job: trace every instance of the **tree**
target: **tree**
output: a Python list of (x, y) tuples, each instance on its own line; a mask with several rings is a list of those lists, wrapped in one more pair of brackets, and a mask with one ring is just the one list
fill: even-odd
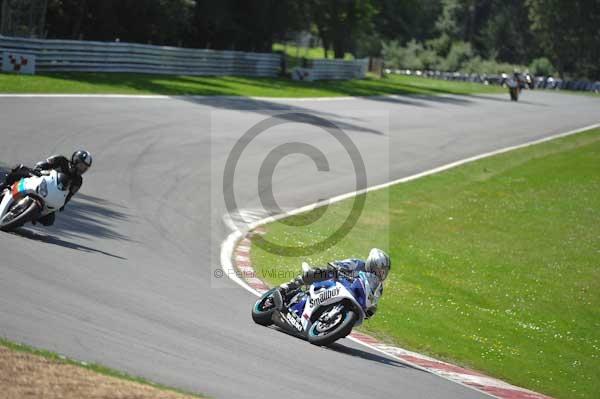
[(45, 20), (47, 5), (47, 0), (1, 0), (0, 15), (0, 34), (14, 36), (37, 37), (44, 37), (44, 32)]
[(171, 45), (181, 45), (190, 31), (191, 13), (195, 3), (191, 0), (106, 0), (100, 1), (78, 0), (50, 0), (48, 8), (47, 28), (49, 37), (94, 40), (114, 40), (118, 38), (122, 41)]
[(385, 40), (398, 40), (403, 43), (410, 41), (412, 39), (419, 41), (427, 40), (433, 37), (435, 33), (435, 23), (441, 10), (441, 0), (375, 0), (374, 5), (376, 12), (373, 18), (373, 27), (378, 36)]
[(600, 79), (600, 19), (600, 2), (596, 0), (573, 0), (568, 2), (559, 0), (527, 0), (532, 28), (543, 50), (543, 54), (549, 57), (561, 76), (569, 73), (596, 79)]
[(335, 58), (344, 58), (346, 52), (354, 50), (356, 43), (356, 39), (360, 34), (371, 30), (371, 21), (376, 11), (373, 0), (309, 0), (308, 5), (311, 19), (317, 27), (319, 35), (323, 43), (323, 47), (327, 50), (330, 45), (333, 49)]
[(543, 57), (539, 58), (533, 60), (529, 66), (530, 72), (535, 76), (551, 76), (555, 74), (555, 70), (553, 66), (547, 58)]
[(457, 71), (461, 70), (464, 65), (474, 56), (470, 43), (458, 41), (453, 43), (447, 56), (442, 62), (440, 66), (442, 70), (449, 71)]
[(528, 11), (522, 0), (494, 0), (491, 5), (488, 19), (480, 34), (475, 46), (477, 50), (489, 57), (496, 59), (503, 62), (516, 63), (528, 63), (537, 53), (530, 27), (528, 15)]
[(206, 0), (198, 0), (194, 11), (192, 40), (194, 47), (202, 47), (218, 49), (229, 49), (266, 52), (271, 50), (274, 39), (284, 37), (286, 32), (309, 28), (303, 3), (297, 0), (266, 0), (258, 2), (250, 2), (242, 0), (224, 0), (217, 2)]

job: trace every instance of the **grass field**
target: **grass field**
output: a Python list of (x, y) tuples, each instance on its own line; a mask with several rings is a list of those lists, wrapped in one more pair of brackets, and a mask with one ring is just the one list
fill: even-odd
[(15, 343), (0, 337), (0, 391), (15, 399), (29, 397), (66, 398), (92, 397), (99, 398), (111, 397), (147, 399), (151, 398), (186, 399), (201, 398), (201, 396), (151, 382), (143, 378), (134, 376), (94, 363), (89, 364), (70, 359), (53, 352), (37, 349), (26, 345)]
[[(377, 317), (367, 322), (362, 329), (386, 341), (483, 371), (516, 384), (560, 398), (599, 398), (600, 392), (600, 129), (487, 158), (441, 173), (368, 194), (365, 209), (356, 227), (335, 247), (306, 258), (276, 256), (253, 244), (252, 260), (259, 273), (272, 285), (282, 281), (274, 271), (289, 275), (299, 270), (301, 259), (315, 264), (350, 256), (365, 257), (371, 246), (382, 246), (390, 251), (393, 267)], [(332, 205), (320, 220), (303, 228), (277, 223), (266, 225), (266, 238), (272, 242), (294, 246), (311, 244), (328, 236), (349, 212), (351, 200)], [(305, 213), (294, 218), (302, 219), (310, 216)]]
[(385, 79), (369, 78), (361, 80), (339, 81), (303, 82), (282, 78), (216, 77), (203, 77), (110, 73), (60, 73), (29, 76), (0, 73), (0, 93), (119, 94), (207, 95), (253, 96), (266, 97), (295, 97), (366, 96), (396, 94), (423, 94), (432, 95), (445, 93), (458, 94), (492, 93), (505, 91), (499, 88), (470, 83), (433, 81), (414, 77), (394, 76)]

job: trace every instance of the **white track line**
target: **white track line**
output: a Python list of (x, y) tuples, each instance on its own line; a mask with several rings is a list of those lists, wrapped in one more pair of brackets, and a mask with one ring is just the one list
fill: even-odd
[[(314, 101), (344, 101), (362, 98), (360, 97), (345, 96), (333, 97), (273, 97), (220, 95), (164, 95), (142, 94), (16, 94), (0, 94), (0, 98), (87, 98), (110, 99), (191, 99), (205, 100), (210, 99), (233, 100), (252, 99), (250, 100), (281, 101), (295, 101), (299, 102)], [(375, 97), (389, 97), (393, 98), (398, 96), (392, 95), (387, 95), (383, 96), (368, 96), (364, 98)]]
[[(222, 270), (230, 279), (248, 291), (256, 296), (260, 296), (259, 292), (250, 286), (237, 275), (233, 263), (233, 257), (236, 246), (246, 235), (250, 231), (258, 227), (289, 216), (309, 211), (315, 208), (347, 199), (364, 193), (389, 187), (395, 184), (406, 182), (437, 173), (474, 161), (522, 148), (564, 137), (600, 127), (600, 123), (553, 135), (521, 144), (507, 147), (460, 160), (413, 175), (395, 180), (359, 191), (355, 191), (295, 209), (281, 214), (261, 219), (249, 224), (244, 232), (236, 230), (229, 234), (222, 244), (220, 257)], [(374, 346), (351, 337), (346, 338), (394, 359), (407, 363), (411, 363), (384, 351)], [(454, 383), (473, 389), (490, 397), (494, 396), (477, 388), (440, 374), (434, 373), (438, 376)], [(410, 364), (420, 369), (430, 372), (432, 371), (415, 364)]]

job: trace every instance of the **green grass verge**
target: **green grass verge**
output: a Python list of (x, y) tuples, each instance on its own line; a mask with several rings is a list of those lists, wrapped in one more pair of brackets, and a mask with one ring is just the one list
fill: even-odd
[(141, 377), (133, 376), (123, 372), (94, 363), (88, 363), (71, 359), (54, 352), (46, 350), (34, 348), (24, 344), (16, 343), (0, 337), (0, 345), (15, 351), (31, 354), (43, 357), (57, 363), (67, 364), (81, 367), (100, 374), (149, 386), (159, 389), (178, 393), (199, 398), (206, 398), (206, 396), (202, 396), (198, 394), (189, 392), (155, 383)]
[[(377, 317), (367, 322), (362, 329), (385, 341), (477, 369), (519, 385), (561, 398), (598, 398), (600, 391), (600, 128), (477, 161), (434, 175), (367, 194), (365, 209), (356, 227), (338, 245), (306, 258), (277, 256), (254, 244), (251, 253), (256, 270), (272, 285), (299, 271), (301, 259), (314, 264), (350, 256), (364, 257), (372, 245), (387, 248), (393, 260), (393, 267)], [(278, 223), (268, 224), (266, 238), (271, 242), (291, 246), (308, 245), (329, 236), (348, 214), (352, 200), (330, 206), (322, 218), (303, 228)], [(310, 220), (310, 213), (294, 217), (297, 221)]]
[[(328, 51), (328, 57), (325, 57), (325, 53), (323, 47), (300, 47), (293, 45), (289, 44), (275, 43), (272, 47), (272, 51), (280, 51), (285, 53), (288, 57), (295, 58), (320, 59), (328, 58), (333, 60), (334, 56), (333, 51)], [(346, 53), (344, 59), (347, 60), (351, 60), (355, 58), (350, 53)]]
[[(333, 51), (329, 51), (326, 58), (323, 47), (298, 47), (294, 45), (287, 44), (275, 43), (272, 47), (272, 51), (278, 51), (283, 52), (286, 56), (287, 67), (290, 69), (297, 66), (302, 66), (302, 58), (311, 59), (323, 59), (325, 58), (333, 59), (334, 55)], [(351, 60), (355, 58), (350, 53), (346, 53), (344, 59), (347, 60)]]
[(218, 77), (204, 77), (111, 73), (74, 73), (63, 73), (43, 74), (31, 76), (0, 73), (0, 93), (122, 94), (204, 95), (256, 96), (261, 97), (312, 97), (335, 96), (368, 96), (394, 94), (465, 94), (505, 92), (499, 88), (470, 83), (437, 81), (413, 77), (397, 76), (381, 79), (372, 77), (361, 80), (305, 82), (282, 78)]

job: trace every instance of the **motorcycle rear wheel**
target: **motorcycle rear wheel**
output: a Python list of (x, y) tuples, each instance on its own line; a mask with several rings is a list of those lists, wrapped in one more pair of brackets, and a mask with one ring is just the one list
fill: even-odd
[(32, 199), (27, 197), (22, 199), (16, 204), (11, 209), (0, 221), (0, 230), (7, 232), (22, 226), (26, 223), (33, 220), (39, 209), (38, 204)]

